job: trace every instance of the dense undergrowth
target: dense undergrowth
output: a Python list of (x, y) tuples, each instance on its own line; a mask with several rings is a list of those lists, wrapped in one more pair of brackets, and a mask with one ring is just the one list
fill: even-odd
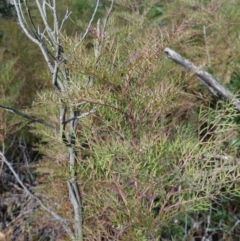
[[(61, 100), (69, 108), (77, 108), (81, 105), (81, 112), (95, 111), (79, 121), (75, 141), (77, 160), (76, 172), (82, 197), (83, 213), (83, 228), (84, 240), (239, 240), (240, 235), (239, 222), (239, 114), (231, 104), (213, 96), (200, 81), (164, 56), (163, 49), (168, 46), (211, 73), (224, 85), (237, 95), (239, 90), (239, 28), (238, 17), (240, 9), (238, 1), (211, 0), (207, 1), (186, 1), (182, 0), (164, 1), (160, 4), (153, 1), (138, 1), (116, 0), (108, 21), (106, 34), (104, 38), (96, 32), (97, 18), (94, 22), (86, 39), (76, 50), (75, 47), (88, 23), (81, 9), (95, 7), (88, 3), (75, 3), (75, 14), (61, 37), (64, 49), (65, 67), (70, 73), (71, 86), (61, 94)], [(33, 191), (60, 214), (70, 219), (72, 215), (72, 209), (68, 197), (66, 181), (69, 177), (67, 145), (61, 141), (57, 134), (45, 126), (27, 121), (0, 109), (1, 131), (0, 135), (1, 147), (3, 152), (10, 147), (14, 137), (20, 144), (13, 147), (22, 149), (26, 142), (37, 150), (39, 158), (34, 151), (27, 165), (23, 155), (27, 150), (21, 152), (20, 159), (8, 152), (7, 157), (24, 169), (25, 182), (32, 187)], [(22, 33), (16, 22), (0, 20), (6, 34), (1, 41), (1, 104), (19, 108), (26, 113), (46, 120), (58, 128), (59, 112), (60, 105), (57, 93), (51, 87), (50, 76), (40, 55), (36, 48)], [(46, 213), (40, 210), (30, 213), (38, 205), (27, 206), (29, 213), (20, 217), (13, 211), (8, 211), (9, 216), (2, 231), (9, 240), (67, 240), (61, 226), (56, 224)], [(98, 13), (101, 18), (100, 29), (104, 30), (104, 7), (109, 8), (109, 3), (104, 0)], [(13, 190), (14, 186), (10, 189), (2, 184), (2, 195)], [(21, 238), (16, 239), (16, 227), (20, 234)], [(25, 128), (23, 133), (16, 135), (21, 128)], [(22, 220), (20, 229), (18, 225), (18, 219)]]

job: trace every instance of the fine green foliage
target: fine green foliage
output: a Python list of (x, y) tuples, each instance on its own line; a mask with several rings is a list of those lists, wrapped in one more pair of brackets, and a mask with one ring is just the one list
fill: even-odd
[[(74, 140), (77, 163), (75, 170), (82, 196), (83, 214), (83, 240), (162, 240), (190, 240), (194, 237), (204, 237), (195, 230), (196, 213), (203, 213), (204, 221), (209, 213), (211, 217), (211, 224), (216, 225), (218, 216), (227, 223), (224, 233), (232, 230), (234, 224), (233, 220), (228, 221), (222, 208), (210, 214), (219, 201), (222, 205), (230, 198), (239, 197), (239, 114), (232, 103), (213, 98), (199, 81), (163, 56), (163, 49), (169, 45), (199, 65), (208, 67), (209, 72), (217, 76), (223, 85), (229, 84), (232, 90), (237, 93), (236, 84), (240, 53), (238, 48), (236, 15), (238, 16), (237, 3), (229, 4), (223, 0), (203, 1), (162, 1), (161, 6), (158, 1), (139, 1), (117, 0), (107, 22), (106, 33), (104, 27), (104, 17), (95, 26), (100, 32), (91, 30), (87, 37), (77, 49), (75, 48), (83, 34), (73, 36), (61, 34), (65, 61), (64, 66), (70, 73), (70, 85), (59, 94), (48, 88), (37, 92), (33, 103), (26, 113), (43, 119), (59, 128), (59, 110), (62, 106), (85, 113), (95, 110), (79, 120)], [(39, 178), (47, 173), (49, 174), (45, 181), (45, 186), (37, 189), (40, 193), (45, 193), (52, 202), (60, 204), (57, 211), (62, 215), (71, 218), (72, 211), (63, 196), (67, 196), (65, 182), (69, 177), (67, 147), (57, 132), (34, 122), (32, 132), (42, 141), (36, 144), (41, 155), (40, 166), (36, 168)], [(74, 5), (79, 14), (92, 4), (81, 0)], [(11, 62), (4, 68), (11, 67)], [(70, 126), (66, 125), (66, 133)], [(83, 27), (79, 21), (78, 26)]]
[[(191, 76), (183, 77), (179, 69), (163, 58), (162, 51), (167, 41), (171, 42), (171, 37), (167, 31), (158, 27), (158, 23), (162, 20), (162, 12), (150, 17), (159, 6), (148, 8), (143, 5), (137, 10), (130, 6), (131, 11), (124, 11), (123, 3), (117, 2), (120, 9), (112, 14), (109, 20), (106, 37), (102, 43), (100, 36), (91, 36), (76, 51), (72, 51), (79, 38), (64, 37), (65, 56), (67, 60), (67, 67), (71, 73), (71, 88), (60, 97), (66, 104), (76, 108), (81, 104), (82, 112), (89, 112), (94, 106), (97, 111), (79, 122), (76, 140), (78, 163), (76, 170), (83, 195), (84, 219), (84, 232), (85, 240), (95, 240), (115, 238), (122, 240), (147, 240), (161, 236), (165, 226), (170, 227), (173, 219), (189, 212), (198, 211), (206, 211), (217, 197), (239, 192), (235, 184), (239, 177), (238, 165), (228, 159), (217, 160), (217, 156), (236, 156), (238, 147), (232, 145), (229, 139), (238, 129), (235, 119), (240, 117), (230, 103), (220, 103), (213, 108), (209, 104), (211, 100), (205, 101), (185, 90)], [(65, 166), (67, 160), (64, 145), (60, 144), (59, 139), (45, 128), (36, 129), (48, 145), (48, 149), (43, 144), (40, 150), (53, 161), (53, 165)], [(36, 105), (31, 110), (35, 115), (41, 109), (42, 117), (57, 123), (57, 97), (52, 91), (44, 91), (37, 96)], [(180, 33), (177, 24), (173, 33), (174, 37), (173, 46), (183, 39), (189, 39), (193, 35), (183, 28)], [(195, 38), (193, 46), (198, 51), (195, 44), (199, 41)], [(188, 16), (188, 21), (195, 22)], [(43, 109), (47, 104), (49, 109)], [(197, 12), (195, 18), (199, 17)]]
[[(3, 61), (3, 54), (6, 48), (2, 48), (0, 51), (1, 51), (0, 56), (0, 65), (1, 79), (0, 83), (1, 105), (10, 106), (15, 106), (17, 101), (18, 101), (20, 94), (19, 89), (20, 91), (22, 87), (24, 82), (20, 79), (18, 81), (14, 81), (16, 80), (17, 71), (13, 68), (16, 64), (17, 60), (17, 58), (10, 60), (6, 62)], [(8, 142), (7, 137), (11, 135), (22, 127), (21, 123), (18, 118), (14, 115), (10, 115), (7, 113), (2, 109), (0, 109), (0, 145), (1, 149), (5, 150), (5, 145), (9, 143)]]

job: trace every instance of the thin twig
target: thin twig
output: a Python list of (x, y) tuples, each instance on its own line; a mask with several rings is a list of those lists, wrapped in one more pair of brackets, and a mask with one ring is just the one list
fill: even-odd
[(2, 152), (0, 152), (1, 160), (2, 161), (8, 166), (10, 170), (13, 174), (17, 181), (27, 194), (28, 195), (37, 201), (40, 206), (46, 211), (52, 215), (55, 219), (56, 220), (62, 223), (65, 230), (68, 234), (71, 239), (74, 240), (75, 240), (74, 234), (68, 224), (69, 221), (73, 221), (72, 220), (68, 220), (60, 216), (52, 210), (50, 209), (46, 206), (44, 204), (38, 197), (31, 193), (28, 189), (23, 183), (16, 172), (12, 166), (13, 165), (9, 162), (7, 160)]
[(67, 8), (67, 10), (66, 13), (61, 23), (59, 30), (61, 32), (63, 26), (65, 22), (70, 16), (72, 12), (69, 12)]
[(50, 128), (56, 132), (57, 132), (56, 128), (53, 125), (42, 119), (38, 118), (37, 117), (28, 115), (12, 107), (5, 106), (0, 104), (0, 108), (2, 108), (8, 111), (16, 114), (32, 121), (35, 122), (42, 124)]
[(203, 26), (203, 32), (205, 44), (206, 49), (206, 53), (208, 61), (208, 66), (211, 66), (211, 60), (209, 52), (207, 40), (206, 32), (206, 28), (207, 27)]
[(83, 118), (89, 115), (90, 114), (95, 112), (97, 110), (95, 108), (93, 109), (88, 112), (87, 112), (75, 117), (73, 117), (65, 121), (61, 122), (62, 124), (66, 124), (74, 120), (78, 120)]
[(90, 20), (87, 28), (82, 38), (75, 46), (74, 50), (75, 50), (81, 45), (89, 31), (90, 28), (96, 14), (99, 4), (99, 0), (97, 0), (97, 1), (94, 11)]
[(107, 27), (108, 21), (113, 8), (113, 6), (114, 0), (112, 0), (111, 3), (110, 7), (105, 20), (104, 23), (102, 33), (103, 31), (102, 35), (103, 33), (102, 37), (102, 41), (101, 46), (103, 43), (105, 34)]
[(238, 218), (237, 220), (232, 227), (229, 232), (231, 234), (238, 225), (239, 225), (240, 221)]

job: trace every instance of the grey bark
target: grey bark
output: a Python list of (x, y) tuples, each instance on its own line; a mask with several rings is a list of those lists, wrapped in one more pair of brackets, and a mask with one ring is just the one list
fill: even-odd
[(169, 48), (165, 48), (164, 51), (168, 58), (172, 60), (178, 64), (184, 67), (187, 71), (191, 72), (199, 78), (207, 87), (211, 92), (215, 94), (224, 99), (230, 100), (235, 106), (238, 111), (240, 111), (240, 101), (234, 97), (232, 93), (219, 83), (217, 81), (212, 75), (196, 66), (191, 62), (186, 59), (176, 52)]

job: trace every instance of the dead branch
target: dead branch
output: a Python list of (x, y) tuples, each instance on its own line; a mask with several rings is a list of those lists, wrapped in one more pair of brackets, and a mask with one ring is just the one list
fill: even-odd
[(169, 59), (171, 59), (178, 64), (184, 67), (187, 71), (191, 72), (199, 78), (207, 87), (211, 92), (216, 93), (219, 97), (232, 101), (238, 111), (240, 111), (240, 101), (236, 99), (230, 91), (229, 91), (223, 86), (217, 82), (217, 81), (212, 75), (196, 66), (191, 62), (186, 59), (176, 52), (169, 48), (165, 48), (164, 51)]
[(8, 111), (16, 114), (32, 121), (32, 122), (36, 122), (44, 125), (50, 128), (56, 132), (57, 131), (55, 127), (51, 124), (44, 120), (37, 117), (28, 115), (24, 113), (19, 110), (12, 107), (5, 106), (0, 104), (0, 108), (4, 109)]
[(52, 215), (57, 221), (61, 222), (65, 230), (68, 234), (71, 239), (71, 240), (75, 240), (75, 236), (71, 230), (71, 229), (68, 223), (70, 222), (68, 221), (75, 222), (71, 220), (68, 220), (60, 216), (52, 210), (46, 206), (45, 205), (38, 197), (31, 193), (28, 189), (23, 183), (16, 172), (12, 166), (10, 162), (9, 163), (2, 152), (0, 152), (0, 161), (1, 161), (6, 164), (13, 174), (17, 181), (27, 194), (28, 195), (32, 198), (36, 200), (39, 205), (46, 211)]

